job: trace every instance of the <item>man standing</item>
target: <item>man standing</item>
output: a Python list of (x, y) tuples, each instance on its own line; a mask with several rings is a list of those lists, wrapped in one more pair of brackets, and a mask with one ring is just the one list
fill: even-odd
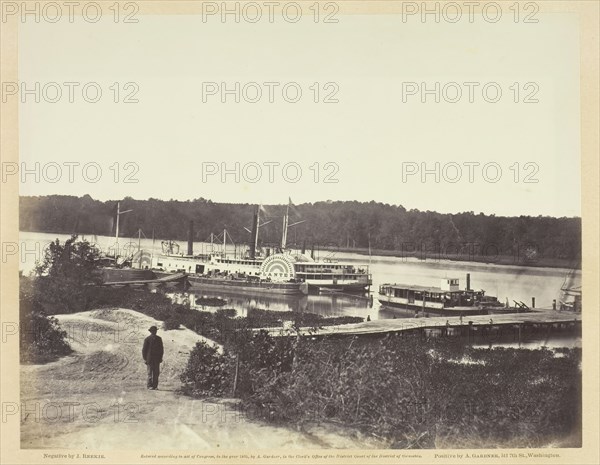
[(144, 360), (147, 366), (147, 389), (156, 390), (158, 385), (158, 380), (160, 369), (160, 363), (162, 363), (164, 351), (162, 339), (156, 334), (158, 329), (155, 325), (149, 328), (151, 335), (146, 338), (143, 345), (142, 354)]

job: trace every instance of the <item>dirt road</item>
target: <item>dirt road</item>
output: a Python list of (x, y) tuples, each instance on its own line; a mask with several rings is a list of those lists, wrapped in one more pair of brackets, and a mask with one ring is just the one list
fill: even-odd
[(249, 418), (239, 410), (233, 400), (196, 400), (177, 393), (180, 386), (179, 376), (186, 364), (189, 353), (201, 336), (187, 329), (158, 331), (166, 347), (158, 391), (146, 390), (146, 368), (141, 357), (142, 340), (148, 335), (147, 328), (154, 324), (161, 328), (160, 322), (137, 312), (125, 309), (104, 309), (76, 314), (56, 316), (66, 332), (74, 353), (55, 362), (44, 365), (21, 366), (21, 448), (131, 449), (157, 450), (171, 449), (312, 448), (382, 448), (382, 444), (366, 438), (350, 437), (346, 431), (336, 431), (329, 427), (316, 427), (301, 431), (266, 424)]

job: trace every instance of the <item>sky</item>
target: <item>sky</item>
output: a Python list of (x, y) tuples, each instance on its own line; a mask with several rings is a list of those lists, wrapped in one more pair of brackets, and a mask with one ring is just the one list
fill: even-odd
[[(447, 23), (404, 21), (397, 15), (339, 15), (339, 23), (290, 22), (203, 22), (198, 15), (140, 16), (138, 24), (117, 24), (106, 18), (92, 25), (84, 22), (24, 23), (19, 28), (19, 81), (32, 88), (40, 82), (40, 103), (28, 94), (19, 106), (19, 139), (21, 170), (20, 195), (87, 194), (102, 201), (127, 197), (189, 200), (202, 197), (218, 202), (285, 203), (290, 196), (296, 204), (326, 200), (375, 201), (440, 212), (472, 211), (500, 215), (580, 216), (579, 25), (574, 15), (539, 15), (539, 23), (527, 24), (506, 20), (493, 24), (483, 21)], [(86, 102), (81, 90), (86, 83), (89, 101), (94, 99), (96, 87), (103, 92), (96, 103)], [(73, 102), (69, 102), (67, 82), (73, 82)]]

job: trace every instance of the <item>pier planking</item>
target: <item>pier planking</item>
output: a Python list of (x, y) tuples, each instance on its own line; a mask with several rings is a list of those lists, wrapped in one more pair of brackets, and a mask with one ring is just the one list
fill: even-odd
[[(362, 336), (432, 329), (450, 329), (474, 327), (492, 327), (534, 325), (540, 326), (563, 325), (576, 325), (581, 324), (581, 315), (550, 310), (544, 310), (524, 313), (464, 316), (461, 320), (460, 316), (438, 316), (414, 318), (389, 319), (375, 320), (352, 324), (322, 327), (315, 333), (311, 333), (310, 328), (300, 328), (300, 335), (323, 336)], [(279, 328), (264, 328), (273, 336), (294, 336), (297, 332)]]

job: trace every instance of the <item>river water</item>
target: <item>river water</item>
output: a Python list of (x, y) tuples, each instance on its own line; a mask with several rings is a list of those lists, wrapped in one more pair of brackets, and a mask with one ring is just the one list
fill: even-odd
[[(376, 256), (370, 257), (352, 253), (338, 253), (333, 256), (340, 260), (361, 264), (368, 264), (373, 277), (372, 300), (361, 296), (345, 295), (313, 295), (298, 297), (262, 297), (227, 295), (216, 292), (204, 292), (208, 296), (219, 296), (227, 299), (227, 308), (235, 308), (240, 316), (244, 316), (248, 308), (258, 308), (283, 311), (290, 310), (310, 312), (326, 316), (357, 316), (374, 319), (389, 319), (403, 316), (393, 310), (382, 308), (377, 300), (377, 290), (381, 283), (398, 283), (428, 286), (439, 286), (441, 279), (449, 277), (460, 278), (460, 287), (464, 287), (466, 274), (471, 273), (471, 288), (484, 289), (488, 295), (497, 296), (500, 301), (521, 301), (530, 305), (533, 296), (536, 300), (536, 308), (551, 308), (553, 299), (558, 299), (560, 289), (569, 273), (569, 269), (528, 267), (442, 260), (420, 260), (416, 258), (407, 258)], [(21, 232), (19, 248), (20, 258), (20, 270), (26, 274), (32, 272), (36, 261), (43, 257), (44, 250), (51, 241), (58, 239), (63, 242), (69, 235), (26, 232)], [(138, 241), (142, 249), (155, 253), (161, 253), (161, 241), (143, 238), (119, 238), (119, 249), (137, 250)], [(115, 247), (115, 238), (104, 236), (84, 236), (87, 240), (96, 244), (104, 252), (111, 250)], [(207, 253), (211, 248), (211, 244), (198, 242), (194, 244), (194, 253)], [(578, 270), (574, 275), (580, 282), (582, 274)], [(185, 252), (186, 244), (180, 243), (181, 251)], [(228, 244), (227, 250), (233, 253), (234, 247)], [(324, 258), (328, 253), (321, 252), (319, 258)], [(196, 295), (190, 299), (195, 301)]]

